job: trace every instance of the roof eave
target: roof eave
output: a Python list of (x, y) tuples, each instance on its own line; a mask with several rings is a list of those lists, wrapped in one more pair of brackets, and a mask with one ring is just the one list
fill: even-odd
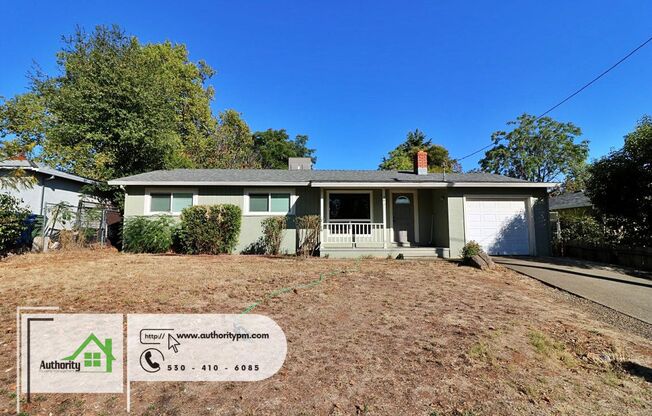
[(407, 182), (403, 181), (387, 182), (328, 182), (312, 181), (292, 182), (270, 181), (163, 181), (129, 180), (118, 179), (108, 181), (108, 185), (119, 186), (301, 186), (343, 188), (403, 188), (407, 187), (414, 188), (446, 188), (450, 187), (463, 188), (477, 187), (492, 188), (550, 188), (558, 186), (558, 183), (509, 182)]
[(100, 182), (91, 179), (80, 177), (76, 175), (70, 174), (65, 172), (61, 172), (53, 170), (45, 170), (38, 167), (16, 166), (2, 166), (0, 169), (11, 170), (22, 169), (27, 171), (31, 171), (43, 174), (57, 177), (77, 182), (88, 184), (96, 184)]
[(551, 188), (557, 186), (557, 183), (510, 182), (406, 182), (402, 181), (392, 182), (323, 182), (313, 181), (310, 185), (314, 187), (355, 188), (363, 187), (372, 188), (466, 188), (475, 188), (479, 187), (484, 188)]
[(296, 182), (246, 181), (156, 181), (134, 180), (127, 180), (118, 179), (108, 181), (107, 184), (115, 186), (309, 186), (311, 182)]

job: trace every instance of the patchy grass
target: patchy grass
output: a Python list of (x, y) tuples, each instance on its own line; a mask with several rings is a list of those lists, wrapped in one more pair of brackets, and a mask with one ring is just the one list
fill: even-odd
[(529, 341), (537, 353), (545, 356), (546, 357), (556, 359), (563, 363), (566, 367), (571, 368), (577, 367), (579, 363), (577, 359), (571, 353), (567, 351), (563, 343), (551, 339), (540, 331), (533, 330), (528, 333)]
[[(652, 410), (652, 347), (648, 341), (599, 322), (539, 283), (501, 268), (487, 273), (442, 261), (361, 259), (357, 260), (307, 259), (285, 257), (128, 255), (105, 250), (18, 256), (0, 263), (0, 363), (4, 364), (0, 373), (0, 415), (13, 412), (14, 371), (6, 371), (15, 365), (15, 309), (17, 305), (59, 305), (63, 312), (171, 313), (241, 313), (259, 301), (251, 312), (270, 316), (283, 328), (288, 340), (288, 356), (282, 369), (269, 379), (253, 383), (132, 383), (132, 415), (295, 414), (375, 414), (455, 415), (650, 414)], [(52, 395), (24, 406), (28, 414), (125, 414), (125, 395)], [(268, 294), (285, 287), (299, 287), (269, 299)], [(311, 285), (320, 275), (329, 276), (318, 284)]]
[(471, 358), (485, 362), (489, 364), (494, 364), (494, 358), (492, 354), (491, 350), (489, 346), (486, 342), (481, 342), (474, 343), (469, 350), (469, 355)]

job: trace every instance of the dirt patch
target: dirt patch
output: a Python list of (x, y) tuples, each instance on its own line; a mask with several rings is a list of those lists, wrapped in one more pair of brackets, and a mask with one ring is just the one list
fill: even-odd
[[(0, 347), (0, 411), (10, 415), (14, 407), (15, 375), (15, 306), (20, 305), (58, 305), (63, 312), (240, 313), (263, 298), (253, 311), (273, 317), (282, 327), (288, 339), (288, 353), (284, 367), (272, 378), (256, 383), (132, 383), (132, 414), (165, 415), (264, 414), (440, 414), (649, 414), (652, 410), (652, 386), (649, 376), (652, 365), (652, 346), (649, 341), (599, 321), (541, 284), (500, 267), (495, 271), (483, 272), (442, 261), (352, 260), (279, 258), (248, 256), (174, 256), (128, 255), (106, 250), (19, 256), (0, 263), (1, 328)], [(125, 398), (121, 395), (38, 395), (23, 409), (30, 414), (125, 414)], [(312, 282), (322, 274), (329, 275), (320, 284), (294, 290), (269, 299), (265, 296), (278, 289)]]

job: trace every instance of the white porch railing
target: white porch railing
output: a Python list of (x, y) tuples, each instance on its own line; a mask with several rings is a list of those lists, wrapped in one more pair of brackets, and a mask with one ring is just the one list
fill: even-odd
[(385, 228), (383, 223), (357, 222), (329, 222), (322, 225), (322, 244), (327, 245), (348, 246), (352, 247), (367, 246), (382, 246), (385, 242)]

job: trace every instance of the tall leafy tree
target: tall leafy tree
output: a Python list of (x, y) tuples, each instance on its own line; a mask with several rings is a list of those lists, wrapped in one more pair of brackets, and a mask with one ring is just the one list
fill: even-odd
[(623, 243), (635, 245), (652, 246), (652, 117), (644, 116), (637, 124), (634, 131), (626, 135), (622, 149), (613, 152), (592, 164), (589, 169), (590, 174), (586, 184), (586, 191), (596, 209), (604, 216), (613, 229), (622, 230)]
[[(72, 36), (64, 38), (64, 47), (57, 54), (57, 75), (48, 76), (39, 71), (31, 75), (30, 91), (2, 104), (0, 126), (17, 141), (30, 141), (41, 150), (40, 157), (54, 166), (73, 173), (99, 180), (104, 180), (155, 169), (196, 166), (200, 152), (214, 136), (217, 125), (209, 106), (214, 94), (212, 87), (204, 85), (214, 72), (207, 64), (190, 62), (186, 47), (168, 42), (157, 44), (142, 44), (134, 37), (126, 35), (119, 27), (98, 26), (90, 34), (79, 28)], [(109, 198), (119, 201), (121, 197), (105, 187)]]
[(560, 180), (563, 176), (577, 170), (587, 160), (589, 147), (587, 140), (575, 141), (581, 134), (581, 129), (572, 123), (564, 123), (556, 121), (549, 117), (537, 118), (533, 115), (523, 114), (514, 121), (509, 121), (508, 125), (516, 126), (509, 132), (497, 131), (492, 134), (492, 140), (495, 146), (485, 153), (485, 157), (479, 161), (482, 171), (494, 173), (531, 181), (544, 182), (551, 182)]
[(554, 192), (561, 193), (572, 193), (586, 190), (586, 183), (588, 180), (590, 175), (589, 170), (590, 165), (587, 163), (582, 163), (572, 168), (572, 170), (567, 174), (566, 174), (559, 190)]
[[(32, 156), (35, 146), (43, 140), (43, 130), (44, 109), (38, 96), (29, 93), (14, 97), (0, 103), (0, 161)], [(0, 175), (0, 188), (10, 188), (31, 187), (35, 182), (35, 178), (21, 169), (15, 169), (4, 175)]]
[(219, 113), (217, 128), (206, 143), (205, 147), (199, 151), (196, 159), (196, 163), (203, 168), (229, 168), (234, 169), (259, 168), (261, 164), (254, 147), (254, 140), (249, 127), (238, 112), (232, 109)]
[(135, 37), (128, 36), (118, 27), (98, 26), (90, 35), (79, 28), (73, 36), (64, 39), (65, 47), (56, 55), (60, 74), (54, 77), (38, 76), (33, 79), (34, 90), (43, 100), (48, 116), (45, 123), (46, 140), (43, 146), (45, 159), (60, 167), (77, 174), (103, 180), (153, 169), (192, 166), (192, 150), (201, 146), (215, 127), (209, 105), (213, 95), (212, 88), (204, 86), (204, 82), (214, 73), (206, 64), (189, 62), (186, 46), (168, 43), (141, 45)]
[(418, 129), (408, 132), (405, 141), (389, 152), (388, 156), (384, 157), (379, 167), (380, 170), (413, 170), (414, 158), (417, 152), (421, 150), (428, 152), (428, 172), (461, 172), (461, 166), (456, 160), (451, 158), (447, 149), (440, 145), (433, 144), (431, 139), (428, 139), (424, 133)]
[(276, 130), (270, 129), (264, 131), (258, 131), (253, 134), (253, 139), (255, 148), (260, 158), (261, 168), (272, 169), (287, 169), (289, 157), (310, 157), (313, 163), (316, 163), (315, 150), (307, 147), (308, 135), (298, 135), (291, 140), (285, 129)]

